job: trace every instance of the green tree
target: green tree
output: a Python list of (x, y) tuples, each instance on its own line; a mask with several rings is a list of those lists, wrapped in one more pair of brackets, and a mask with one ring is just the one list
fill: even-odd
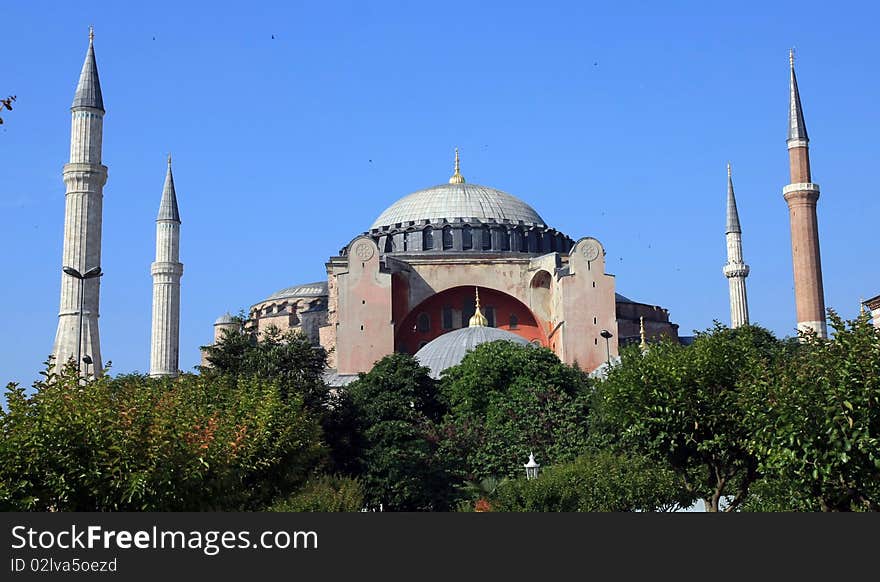
[(262, 508), (279, 496), (291, 495), (324, 456), (318, 423), (304, 407), (301, 396), (283, 398), (276, 384), (251, 378), (207, 377), (185, 374), (175, 379), (153, 379), (137, 374), (83, 381), (72, 364), (57, 376), (48, 368), (33, 394), (26, 396), (23, 388), (11, 383), (7, 389), (8, 411), (0, 413), (0, 510), (125, 511), (241, 510)]
[(355, 429), (360, 435), (361, 448), (358, 457), (368, 506), (393, 511), (440, 510), (447, 508), (448, 479), (436, 456), (437, 438), (434, 425), (446, 410), (427, 368), (422, 367), (411, 355), (393, 354), (378, 361), (370, 372), (361, 374), (357, 380), (346, 387), (344, 393), (356, 413), (357, 423)]
[(565, 365), (549, 349), (518, 345), (505, 341), (483, 343), (467, 354), (459, 365), (449, 368), (442, 377), (442, 391), (450, 404), (450, 411), (441, 428), (442, 450), (448, 466), (453, 467), (459, 481), (479, 481), (488, 477), (517, 477), (523, 472), (523, 464), (532, 451), (544, 465), (572, 460), (585, 450), (587, 441), (587, 422), (591, 389), (587, 375), (576, 368)]
[(623, 350), (621, 364), (613, 366), (597, 391), (595, 411), (591, 422), (595, 435), (605, 438), (605, 443), (624, 447), (666, 463), (675, 471), (687, 491), (704, 500), (707, 511), (719, 511), (726, 496), (725, 510), (733, 511), (745, 500), (751, 484), (759, 477), (757, 457), (751, 449), (751, 434), (746, 424), (747, 408), (743, 394), (749, 387), (755, 372), (767, 363), (783, 358), (791, 349), (791, 344), (778, 341), (765, 329), (751, 325), (731, 330), (717, 323), (714, 328), (698, 334), (693, 344), (687, 347), (671, 342), (654, 343), (645, 354), (634, 346)]
[(295, 330), (280, 331), (277, 327), (271, 326), (260, 336), (251, 322), (245, 320), (242, 313), (233, 319), (239, 324), (235, 328), (224, 329), (221, 339), (215, 344), (203, 347), (209, 366), (199, 367), (200, 373), (208, 375), (222, 375), (236, 377), (254, 377), (271, 380), (277, 383), (285, 397), (290, 393), (299, 394), (310, 411), (321, 411), (329, 401), (329, 390), (322, 378), (326, 367), (326, 352), (322, 347), (313, 345), (306, 336)]
[(493, 511), (562, 512), (591, 512), (654, 511), (669, 510), (688, 506), (692, 500), (678, 485), (675, 473), (664, 465), (644, 457), (615, 453), (610, 450), (586, 453), (571, 462), (549, 467), (541, 471), (536, 479), (529, 480), (523, 477), (501, 484), (490, 499), (490, 505)]
[(829, 316), (834, 331), (832, 340), (819, 339), (813, 334), (803, 335), (803, 346), (794, 357), (775, 366), (767, 366), (757, 375), (749, 420), (754, 434), (754, 447), (761, 460), (761, 468), (792, 488), (798, 498), (807, 498), (824, 511), (880, 510), (880, 331), (871, 324), (867, 315), (846, 322), (830, 309)]
[(298, 491), (290, 497), (276, 502), (270, 507), (268, 511), (285, 512), (360, 512), (364, 506), (364, 488), (357, 478), (334, 475), (317, 475), (312, 478)]

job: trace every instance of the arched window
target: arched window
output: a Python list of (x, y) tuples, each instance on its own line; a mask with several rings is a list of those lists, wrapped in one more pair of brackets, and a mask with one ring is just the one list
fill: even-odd
[(442, 329), (447, 330), (453, 329), (453, 314), (451, 306), (444, 306), (442, 309)]
[(490, 250), (492, 246), (491, 235), (491, 231), (489, 226), (483, 226), (481, 230), (482, 230), (482, 250)]
[(452, 228), (449, 226), (445, 226), (442, 231), (442, 247), (445, 251), (453, 248), (453, 239)]
[(465, 251), (473, 248), (473, 241), (472, 230), (469, 225), (465, 225), (462, 230), (462, 247)]
[(509, 318), (509, 328), (512, 329), (518, 329), (518, 318), (515, 314), (511, 314)]
[(422, 247), (423, 250), (432, 250), (434, 245), (433, 240), (433, 228), (429, 226), (422, 231), (423, 242)]
[(419, 332), (430, 332), (430, 316), (426, 313), (420, 313), (417, 319), (417, 328)]

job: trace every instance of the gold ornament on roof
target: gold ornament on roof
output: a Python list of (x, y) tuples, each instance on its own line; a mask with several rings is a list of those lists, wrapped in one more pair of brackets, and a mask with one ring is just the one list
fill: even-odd
[(450, 179), (449, 178), (449, 183), (454, 184), (460, 184), (465, 183), (465, 179), (460, 172), (460, 161), (459, 152), (458, 148), (455, 148), (455, 158), (454, 173)]
[(477, 286), (476, 290), (475, 309), (474, 315), (470, 318), (469, 323), (469, 327), (488, 327), (488, 321), (486, 317), (482, 314), (480, 309), (479, 290)]

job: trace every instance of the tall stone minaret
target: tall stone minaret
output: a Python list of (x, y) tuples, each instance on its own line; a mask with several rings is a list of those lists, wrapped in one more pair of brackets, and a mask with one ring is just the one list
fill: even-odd
[(749, 266), (743, 262), (742, 243), (742, 235), (732, 181), (730, 163), (727, 167), (728, 180), (727, 195), (727, 222), (726, 226), (727, 262), (723, 268), (723, 273), (728, 279), (729, 285), (731, 320), (731, 328), (736, 328), (749, 323), (748, 307), (745, 280), (750, 271)]
[(814, 330), (819, 337), (827, 338), (823, 284), (819, 244), (817, 213), (816, 209), (819, 196), (819, 186), (811, 181), (809, 150), (809, 140), (804, 120), (794, 67), (794, 53), (790, 50), (790, 96), (789, 125), (787, 142), (789, 154), (791, 183), (783, 188), (783, 193), (789, 209), (790, 217), (795, 295), (798, 331)]
[(180, 220), (171, 166), (171, 158), (169, 154), (167, 172), (157, 220), (156, 249), (156, 260), (152, 263), (151, 272), (153, 280), (152, 322), (150, 375), (154, 377), (177, 376), (179, 372), (179, 324), (180, 302), (180, 281), (183, 271), (183, 265), (179, 262)]
[[(103, 187), (107, 178), (107, 167), (101, 164), (104, 108), (93, 44), (94, 34), (90, 27), (88, 49), (71, 109), (72, 115), (70, 159), (63, 169), (63, 178), (66, 185), (66, 202), (62, 265), (83, 274), (101, 266), (102, 207)], [(81, 372), (99, 376), (103, 371), (98, 330), (100, 277), (81, 280), (64, 272), (62, 276), (59, 321), (53, 351), (57, 372), (72, 358), (88, 356), (91, 360), (91, 368), (79, 361)], [(78, 350), (78, 337), (81, 342)]]

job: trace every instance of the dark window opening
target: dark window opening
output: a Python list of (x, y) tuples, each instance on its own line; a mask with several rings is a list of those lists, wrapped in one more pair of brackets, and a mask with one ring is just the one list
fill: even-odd
[(482, 250), (490, 250), (492, 246), (491, 235), (491, 229), (487, 226), (482, 227)]
[(516, 315), (515, 314), (511, 314), (509, 318), (509, 325), (510, 329), (518, 329), (518, 319)]
[(417, 324), (417, 328), (419, 332), (430, 332), (430, 316), (426, 313), (422, 313), (418, 315)]
[(453, 240), (452, 227), (447, 226), (442, 229), (442, 247), (445, 251), (453, 248)]
[(473, 239), (471, 226), (465, 225), (462, 230), (462, 246), (463, 250), (469, 250), (473, 248)]
[(422, 232), (423, 240), (423, 244), (422, 246), (423, 250), (429, 250), (433, 249), (433, 227), (426, 227)]
[(451, 306), (444, 306), (442, 309), (442, 329), (447, 330), (453, 329), (453, 314)]

